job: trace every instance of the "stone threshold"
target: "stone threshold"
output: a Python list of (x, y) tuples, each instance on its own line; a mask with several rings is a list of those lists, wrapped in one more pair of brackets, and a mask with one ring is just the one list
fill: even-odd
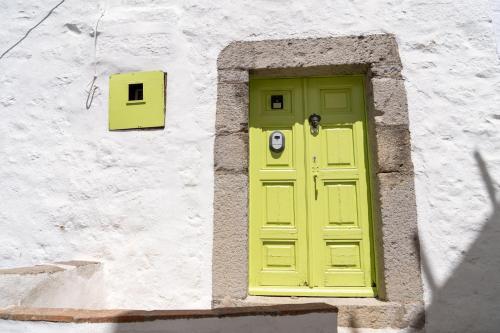
[(279, 296), (248, 296), (244, 299), (234, 299), (227, 297), (223, 299), (213, 301), (213, 308), (230, 306), (239, 307), (286, 304), (291, 305), (306, 304), (309, 302), (327, 304), (338, 309), (338, 325), (344, 327), (367, 328), (379, 329), (386, 328), (401, 329), (414, 328), (419, 329), (423, 327), (424, 322), (421, 316), (423, 313), (423, 302), (416, 302), (406, 303), (390, 301), (385, 301), (375, 298), (354, 298), (320, 297), (301, 297)]
[(225, 306), (229, 305), (233, 306), (256, 306), (269, 305), (292, 304), (322, 303), (331, 305), (336, 307), (349, 305), (362, 306), (382, 306), (386, 307), (391, 306), (397, 306), (401, 303), (396, 302), (384, 301), (376, 298), (370, 297), (363, 298), (359, 297), (320, 297), (298, 296), (249, 296), (244, 299), (237, 300), (231, 299), (229, 303), (224, 303), (228, 301), (223, 299), (220, 305)]
[(309, 303), (305, 304), (286, 304), (266, 306), (254, 306), (232, 307), (217, 308), (209, 310), (126, 310), (104, 310), (82, 309), (46, 308), (14, 307), (0, 309), (0, 320), (26, 321), (37, 321), (67, 323), (121, 323), (144, 322), (158, 320), (193, 319), (208, 318), (240, 317), (247, 316), (288, 316), (303, 315), (313, 313), (338, 313), (337, 307), (324, 303)]

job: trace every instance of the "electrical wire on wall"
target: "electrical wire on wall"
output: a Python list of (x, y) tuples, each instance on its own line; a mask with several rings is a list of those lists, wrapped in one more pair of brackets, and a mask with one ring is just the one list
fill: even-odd
[(54, 11), (66, 1), (67, 0), (62, 0), (58, 3), (52, 8), (49, 11), (42, 19), (28, 30), (26, 32), (23, 36), (7, 49), (2, 53), (0, 55), (0, 59), (4, 58), (7, 54), (17, 46), (28, 37), (30, 33), (34, 30), (53, 14)]
[(96, 23), (94, 31), (94, 55), (93, 59), (94, 69), (94, 75), (92, 79), (89, 83), (89, 90), (87, 91), (86, 108), (88, 110), (89, 110), (92, 104), (94, 98), (95, 92), (99, 89), (97, 85), (96, 86), (97, 74), (97, 44), (98, 28), (99, 24), (105, 13), (105, 9), (101, 13), (101, 14)]

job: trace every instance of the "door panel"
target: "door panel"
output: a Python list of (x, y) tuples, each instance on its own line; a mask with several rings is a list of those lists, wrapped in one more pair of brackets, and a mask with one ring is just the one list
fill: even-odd
[(360, 77), (343, 77), (341, 78), (312, 78), (306, 80), (306, 109), (308, 113), (317, 113), (322, 117), (318, 134), (306, 136), (307, 149), (313, 154), (313, 159), (309, 158), (310, 178), (316, 177), (315, 191), (316, 195), (310, 202), (309, 224), (311, 228), (310, 246), (312, 250), (313, 287), (360, 287), (359, 294), (372, 292), (371, 274), (370, 233), (365, 146), (365, 115), (364, 111), (362, 81)]
[(329, 223), (323, 227), (358, 227), (357, 200), (357, 187), (355, 182), (338, 182), (336, 183), (325, 183), (326, 191), (325, 195), (327, 201), (326, 205), (327, 213), (327, 217), (326, 222)]
[[(302, 125), (297, 121), (303, 118), (301, 79), (276, 80), (264, 80), (251, 83), (250, 102), (252, 106), (250, 114), (250, 164), (249, 169), (250, 183), (249, 218), (251, 222), (249, 229), (250, 272), (249, 277), (251, 286), (302, 286), (306, 282), (307, 266), (306, 219), (304, 169), (304, 143)], [(269, 136), (278, 129), (285, 135), (285, 149), (277, 154), (269, 149)], [(271, 96), (283, 96), (282, 109), (271, 109)]]
[[(375, 296), (372, 278), (370, 212), (368, 185), (363, 78), (353, 77), (289, 79), (262, 79), (252, 80), (250, 86), (250, 155), (249, 176), (250, 180), (249, 213), (249, 294), (272, 295), (351, 296)], [(278, 129), (285, 135), (285, 150), (279, 153), (272, 152), (269, 148), (269, 135)], [(320, 114), (321, 120), (318, 133), (312, 133), (307, 117), (313, 113)], [(278, 109), (272, 103), (278, 95), (282, 97), (283, 105)]]
[(284, 182), (282, 183), (271, 183), (263, 184), (265, 189), (263, 198), (264, 200), (263, 205), (266, 209), (266, 217), (264, 227), (288, 226), (292, 228), (295, 224), (294, 211), (294, 186), (293, 182), (288, 183)]
[(338, 126), (331, 128), (324, 127), (323, 131), (324, 131), (322, 146), (324, 149), (321, 154), (326, 157), (324, 161), (324, 167), (345, 168), (351, 168), (355, 167), (355, 161), (354, 146), (353, 127), (349, 125), (345, 126)]

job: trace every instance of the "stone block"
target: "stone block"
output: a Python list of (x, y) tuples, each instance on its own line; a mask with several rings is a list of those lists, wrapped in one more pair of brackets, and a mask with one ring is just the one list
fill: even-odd
[(213, 295), (214, 299), (221, 299), (227, 296), (234, 298), (245, 298), (247, 294), (247, 269), (248, 219), (248, 175), (241, 173), (237, 174), (233, 173), (220, 172), (216, 172), (215, 183), (214, 222), (213, 265), (212, 273), (213, 275)]
[(233, 132), (246, 131), (248, 128), (248, 107), (249, 103), (248, 92), (248, 83), (218, 83), (217, 100), (216, 131), (217, 133), (224, 132)]
[(344, 65), (351, 64), (367, 64), (376, 62), (387, 63), (400, 63), (396, 41), (393, 35), (369, 35), (365, 36), (350, 36), (331, 38), (317, 38), (276, 40), (249, 42), (233, 42), (222, 51), (218, 59), (218, 69), (244, 69), (279, 68)]
[(381, 219), (382, 238), (384, 255), (384, 277), (386, 297), (389, 301), (411, 302), (422, 301), (422, 287), (420, 275), (420, 264), (416, 209), (413, 173), (403, 174), (395, 172), (378, 174), (377, 177), (379, 193), (379, 203)]
[(237, 42), (233, 42), (224, 48), (219, 55), (217, 62), (217, 67), (219, 70), (224, 69), (247, 69), (254, 68), (254, 58), (255, 60), (254, 43), (256, 42), (245, 42), (239, 41)]
[(407, 173), (413, 171), (413, 166), (411, 158), (411, 151), (410, 134), (408, 128), (405, 126), (376, 126), (375, 130), (377, 150), (377, 173), (383, 173), (394, 172)]
[(377, 77), (370, 80), (372, 92), (374, 117), (377, 124), (386, 125), (408, 125), (408, 109), (405, 89), (403, 80), (388, 78), (381, 78)]
[(370, 72), (373, 77), (381, 77), (397, 79), (402, 79), (401, 70), (402, 72), (402, 66), (400, 62), (394, 62), (394, 63), (382, 61), (372, 63), (370, 68)]
[(249, 73), (247, 70), (235, 69), (226, 69), (222, 70), (218, 70), (218, 82), (221, 83), (248, 83), (249, 81)]
[(245, 172), (248, 168), (248, 133), (239, 132), (226, 135), (217, 135), (215, 139), (214, 156), (215, 170), (228, 170), (240, 172)]

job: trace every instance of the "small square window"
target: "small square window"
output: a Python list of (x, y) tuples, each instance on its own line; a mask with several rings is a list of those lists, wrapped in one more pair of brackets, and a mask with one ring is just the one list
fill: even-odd
[(155, 128), (164, 127), (165, 123), (165, 101), (166, 73), (162, 71), (144, 71), (140, 72), (119, 73), (110, 75), (109, 84), (109, 130), (116, 130), (146, 128)]
[(283, 95), (272, 95), (271, 98), (271, 109), (283, 109)]
[(131, 101), (143, 100), (143, 85), (142, 83), (139, 83), (135, 84), (129, 84), (128, 87), (128, 100)]

